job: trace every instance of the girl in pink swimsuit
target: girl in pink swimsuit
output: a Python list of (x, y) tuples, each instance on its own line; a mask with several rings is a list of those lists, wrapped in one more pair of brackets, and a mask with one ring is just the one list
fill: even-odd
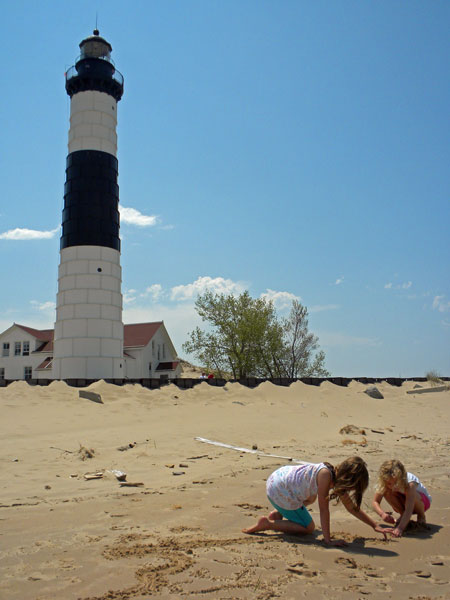
[[(410, 520), (412, 514), (417, 514), (417, 524), (425, 526), (426, 522), (425, 513), (431, 505), (431, 497), (427, 490), (415, 475), (406, 471), (404, 465), (396, 459), (383, 462), (379, 470), (379, 483), (373, 501), (373, 508), (385, 522), (395, 524), (395, 528), (390, 533), (395, 537), (401, 537)], [(400, 514), (400, 518), (396, 521), (390, 512), (383, 511), (380, 505), (383, 497), (395, 511)]]

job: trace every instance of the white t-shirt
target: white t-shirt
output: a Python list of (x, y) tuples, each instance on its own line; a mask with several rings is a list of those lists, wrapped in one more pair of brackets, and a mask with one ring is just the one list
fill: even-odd
[(408, 484), (412, 482), (416, 484), (416, 489), (419, 493), (423, 493), (429, 500), (431, 504), (431, 497), (426, 488), (414, 474), (407, 472), (407, 478)]
[(295, 510), (303, 506), (303, 502), (310, 497), (317, 494), (317, 476), (319, 471), (328, 467), (323, 463), (314, 464), (312, 463), (307, 463), (302, 465), (289, 466), (285, 466), (278, 469), (269, 476), (266, 484), (267, 496), (276, 504), (281, 508), (289, 510)]

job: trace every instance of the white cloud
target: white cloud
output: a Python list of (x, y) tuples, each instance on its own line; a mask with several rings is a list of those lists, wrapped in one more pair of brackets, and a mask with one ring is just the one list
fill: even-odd
[(344, 277), (343, 276), (339, 278), (335, 281), (335, 285), (339, 285), (344, 281)]
[(212, 278), (208, 276), (198, 277), (197, 280), (190, 284), (174, 286), (171, 290), (171, 300), (179, 300), (181, 301), (194, 299), (197, 295), (201, 294), (208, 290), (214, 293), (223, 294), (238, 294), (244, 291), (245, 288), (243, 284), (238, 282), (234, 282), (229, 279), (225, 279), (221, 277)]
[(320, 333), (317, 333), (320, 341), (320, 345), (324, 347), (340, 347), (363, 346), (375, 347), (381, 345), (381, 341), (379, 339), (375, 338), (352, 336), (341, 332), (324, 332)]
[(29, 302), (36, 308), (41, 311), (52, 311), (56, 309), (56, 303), (52, 301), (48, 301), (43, 303), (39, 303), (38, 301), (33, 300)]
[(384, 289), (406, 289), (404, 290), (411, 288), (412, 284), (412, 282), (410, 281), (395, 285), (391, 282), (388, 283), (384, 285)]
[(133, 208), (121, 206), (120, 209), (120, 214), (121, 222), (127, 224), (131, 225), (135, 225), (139, 227), (144, 227), (155, 226), (158, 221), (158, 217), (153, 215), (151, 216), (144, 215), (139, 211)]
[(319, 305), (311, 306), (308, 310), (309, 313), (314, 313), (332, 310), (336, 310), (340, 308), (340, 306), (336, 304), (329, 304), (327, 305)]
[(432, 308), (439, 311), (440, 312), (446, 312), (450, 310), (450, 302), (445, 300), (445, 295), (439, 295), (434, 297), (432, 305)]
[(144, 293), (139, 296), (144, 297), (150, 296), (153, 301), (157, 301), (160, 297), (164, 295), (163, 290), (161, 284), (154, 284), (148, 287), (147, 287)]
[(0, 239), (15, 240), (29, 240), (48, 239), (52, 238), (56, 235), (60, 228), (58, 227), (53, 230), (47, 231), (42, 231), (23, 228), (18, 228), (6, 231), (0, 235)]
[(188, 339), (188, 335), (196, 326), (205, 327), (195, 309), (194, 303), (181, 303), (171, 306), (157, 304), (153, 304), (147, 307), (125, 307), (123, 313), (123, 320), (126, 324), (143, 322), (164, 321), (166, 327), (173, 343), (179, 356), (185, 357), (187, 355), (182, 350), (182, 344)]
[(275, 307), (279, 309), (284, 309), (291, 306), (293, 300), (301, 301), (301, 298), (289, 292), (279, 292), (269, 289), (264, 293), (262, 293), (260, 297), (265, 299), (267, 301), (272, 301)]
[(137, 292), (135, 289), (128, 289), (130, 290), (125, 290), (123, 293), (123, 300), (124, 304), (128, 304), (133, 302), (136, 300), (136, 296)]
[[(55, 317), (54, 309), (55, 307), (54, 303), (50, 302), (41, 303), (37, 301), (29, 301), (33, 308), (17, 308), (4, 310), (0, 322), (0, 333), (11, 327), (13, 323), (17, 323), (37, 329), (49, 329), (54, 327)], [(37, 309), (33, 310), (34, 306)]]

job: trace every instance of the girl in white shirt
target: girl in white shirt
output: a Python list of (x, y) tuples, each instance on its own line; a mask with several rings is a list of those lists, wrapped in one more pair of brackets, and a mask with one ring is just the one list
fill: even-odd
[(302, 535), (312, 533), (316, 527), (306, 506), (311, 504), (318, 498), (322, 531), (325, 543), (331, 546), (344, 546), (345, 540), (331, 540), (329, 504), (330, 499), (340, 500), (348, 512), (386, 537), (386, 531), (374, 522), (360, 507), (363, 494), (368, 485), (369, 477), (366, 465), (362, 458), (355, 456), (346, 460), (335, 467), (325, 462), (315, 464), (311, 463), (281, 467), (269, 476), (266, 486), (268, 499), (275, 509), (266, 517), (261, 517), (254, 526), (244, 529), (243, 532), (249, 534), (269, 530)]
[[(406, 471), (404, 465), (399, 461), (394, 459), (383, 462), (379, 470), (379, 483), (373, 501), (373, 508), (385, 522), (397, 525), (390, 533), (395, 537), (401, 537), (413, 514), (417, 514), (417, 523), (422, 526), (426, 525), (425, 513), (431, 505), (431, 497), (427, 490), (415, 475)], [(390, 512), (383, 511), (380, 505), (383, 497), (395, 511), (400, 514), (400, 518), (396, 521)]]

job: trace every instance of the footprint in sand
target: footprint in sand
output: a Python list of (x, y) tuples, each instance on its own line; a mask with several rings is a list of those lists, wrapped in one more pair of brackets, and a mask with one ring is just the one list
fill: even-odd
[(309, 570), (294, 568), (288, 567), (286, 570), (291, 573), (293, 573), (303, 578), (305, 578), (310, 579), (316, 577), (320, 574), (320, 572), (315, 570)]
[(336, 558), (334, 562), (338, 564), (341, 564), (348, 568), (354, 569), (358, 568), (358, 566), (355, 560), (351, 558), (343, 557), (338, 557), (340, 558)]

